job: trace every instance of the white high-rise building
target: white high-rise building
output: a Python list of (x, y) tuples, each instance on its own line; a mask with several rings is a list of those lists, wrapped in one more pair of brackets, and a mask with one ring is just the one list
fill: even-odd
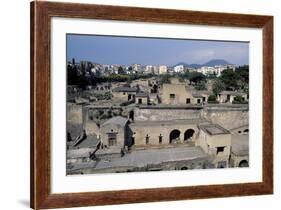
[(178, 65), (174, 67), (174, 72), (176, 73), (180, 73), (184, 72), (184, 65)]
[(160, 65), (159, 68), (159, 74), (166, 74), (168, 70), (166, 65)]
[(149, 74), (152, 73), (153, 73), (153, 66), (151, 65), (146, 65), (145, 68), (145, 73)]
[(205, 75), (208, 75), (216, 73), (216, 69), (214, 67), (208, 66), (204, 66), (200, 68), (199, 67), (198, 72), (199, 72)]
[(142, 68), (140, 64), (133, 64), (132, 66), (134, 73), (139, 72), (141, 72)]

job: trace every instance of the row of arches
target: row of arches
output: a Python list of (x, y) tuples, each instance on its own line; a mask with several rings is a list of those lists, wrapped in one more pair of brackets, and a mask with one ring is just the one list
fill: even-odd
[[(173, 129), (169, 134), (169, 142), (170, 144), (179, 142), (181, 134), (181, 131), (177, 129)], [(186, 130), (185, 131), (183, 137), (184, 142), (187, 142), (191, 140), (195, 133), (195, 130), (193, 129), (188, 129)], [(135, 132), (132, 132), (130, 136), (131, 136), (130, 141), (130, 143), (128, 143), (130, 146), (135, 145)], [(149, 133), (147, 133), (144, 137), (144, 144), (150, 144), (151, 141)], [(161, 144), (163, 143), (164, 137), (161, 133), (160, 133), (158, 137), (158, 143)]]
[[(181, 131), (177, 129), (175, 129), (171, 131), (169, 137), (169, 143), (172, 143), (177, 141), (181, 139), (180, 138)], [(184, 141), (186, 141), (190, 140), (193, 136), (195, 132), (193, 129), (187, 129), (184, 133)]]

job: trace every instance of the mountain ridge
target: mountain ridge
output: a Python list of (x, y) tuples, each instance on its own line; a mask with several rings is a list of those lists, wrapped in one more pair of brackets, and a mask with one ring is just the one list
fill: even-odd
[(189, 64), (184, 62), (180, 62), (173, 66), (182, 65), (193, 68), (199, 68), (205, 66), (213, 66), (211, 67), (218, 65), (226, 65), (230, 64), (229, 62), (223, 59), (214, 59), (210, 60), (207, 62), (203, 64), (195, 64), (197, 63)]

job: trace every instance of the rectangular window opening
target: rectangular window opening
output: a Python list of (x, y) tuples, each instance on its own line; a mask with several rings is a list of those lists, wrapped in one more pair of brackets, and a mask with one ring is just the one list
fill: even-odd
[(226, 147), (217, 147), (217, 154), (224, 152), (224, 148)]
[(175, 99), (175, 94), (170, 94), (170, 99)]

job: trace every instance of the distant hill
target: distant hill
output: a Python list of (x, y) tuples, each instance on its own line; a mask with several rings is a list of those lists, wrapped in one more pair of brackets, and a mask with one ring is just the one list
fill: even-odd
[(187, 67), (194, 68), (200, 68), (204, 65), (198, 64), (190, 64), (186, 66), (189, 66)]
[(188, 64), (184, 62), (180, 62), (173, 66), (182, 65), (183, 65), (187, 67), (194, 68), (201, 68), (203, 66), (211, 66), (222, 65), (226, 65), (230, 64), (229, 62), (223, 59), (213, 59), (203, 64)]
[(202, 65), (207, 66), (211, 66), (222, 65), (226, 65), (230, 64), (230, 63), (222, 59), (214, 59), (209, 61), (206, 63)]
[(182, 62), (180, 62), (176, 64), (172, 67), (174, 67), (180, 65), (188, 66), (189, 64)]

